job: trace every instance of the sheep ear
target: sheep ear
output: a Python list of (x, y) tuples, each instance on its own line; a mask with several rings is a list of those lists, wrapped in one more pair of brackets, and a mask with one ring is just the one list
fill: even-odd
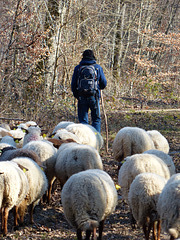
[(28, 170), (28, 169), (20, 164), (18, 163), (17, 162), (18, 167), (23, 170), (23, 172), (29, 171)]
[(4, 174), (4, 172), (0, 172), (0, 174)]

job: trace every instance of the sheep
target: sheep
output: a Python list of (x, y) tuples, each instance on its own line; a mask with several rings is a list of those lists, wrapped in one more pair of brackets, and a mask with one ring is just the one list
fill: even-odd
[(26, 197), (22, 208), (20, 204), (19, 210), (20, 212), (20, 218), (22, 224), (23, 222), (25, 211), (27, 206), (30, 206), (30, 222), (33, 223), (33, 212), (34, 208), (39, 202), (41, 198), (45, 193), (47, 190), (48, 186), (48, 182), (45, 174), (37, 163), (30, 158), (28, 157), (15, 157), (17, 158), (13, 158), (11, 161), (21, 165), (29, 170), (25, 172), (25, 173), (27, 177), (29, 185), (29, 190)]
[(0, 128), (3, 128), (9, 131), (12, 129), (10, 127), (9, 124), (5, 123), (1, 123), (0, 126)]
[[(153, 226), (153, 239), (161, 240), (160, 239), (160, 229), (161, 227), (160, 218), (157, 212), (157, 204), (159, 196), (161, 192), (167, 181), (165, 178), (153, 173), (142, 173), (138, 175), (137, 175), (133, 181), (130, 186), (128, 197), (128, 200), (131, 211), (134, 218), (138, 224), (138, 225), (143, 227), (143, 230), (145, 237), (146, 240), (149, 240), (149, 237), (152, 226)], [(157, 230), (156, 228), (156, 224), (155, 223), (157, 220)]]
[(55, 170), (54, 170), (56, 159), (57, 150), (53, 145), (52, 143), (46, 140), (40, 140), (38, 141), (31, 141), (23, 146), (23, 150), (24, 149), (30, 150), (36, 153), (39, 157), (41, 161), (43, 166), (45, 169), (45, 173), (47, 177), (48, 181), (48, 203), (50, 202), (50, 198), (51, 194), (52, 185), (55, 179)]
[(1, 142), (0, 140), (0, 144), (4, 143), (15, 148), (16, 148), (16, 142), (15, 142), (13, 137), (7, 135), (7, 136), (2, 137)]
[(14, 225), (15, 226), (19, 225), (18, 224), (17, 219), (17, 211), (18, 207), (24, 199), (29, 190), (29, 186), (27, 178), (23, 170), (20, 169), (16, 163), (8, 161), (3, 161), (5, 162), (0, 162), (0, 206), (2, 217), (2, 228), (1, 226), (4, 235), (6, 235), (8, 231), (7, 228), (7, 224), (9, 212), (13, 207), (15, 208)]
[(135, 177), (139, 174), (144, 172), (148, 172), (155, 173), (165, 178), (165, 179), (169, 179), (170, 177), (170, 172), (167, 165), (161, 159), (156, 156), (152, 154), (135, 154), (126, 158), (125, 157), (125, 161), (122, 165), (119, 171), (118, 178), (118, 182), (121, 187), (122, 195), (125, 201), (128, 201), (128, 194), (130, 186)]
[(113, 152), (114, 159), (119, 162), (121, 162), (125, 158), (134, 154), (138, 154), (151, 149), (156, 149), (152, 140), (145, 130), (137, 127), (124, 127), (118, 132), (113, 142), (112, 148)]
[[(60, 181), (61, 187), (62, 188), (65, 183), (70, 176), (78, 172), (83, 171), (89, 169), (99, 169), (103, 170), (103, 166), (101, 158), (98, 152), (94, 147), (87, 145), (72, 143), (71, 144), (67, 143), (66, 146), (63, 151), (61, 151), (61, 146), (58, 153), (55, 166), (55, 170), (56, 178)], [(60, 150), (61, 152), (59, 155)]]
[(38, 127), (34, 127), (32, 126), (28, 128), (27, 133), (24, 137), (23, 144), (24, 147), (28, 142), (32, 141), (36, 141), (44, 139), (43, 138), (41, 135), (41, 129)]
[(79, 137), (72, 133), (67, 131), (66, 129), (59, 129), (52, 138), (53, 139), (57, 139), (64, 140), (71, 139), (78, 143), (81, 143), (80, 139), (79, 138)]
[(14, 129), (9, 131), (10, 133), (13, 137), (13, 138), (17, 140), (16, 142), (16, 146), (17, 148), (21, 148), (23, 146), (23, 142), (25, 134), (25, 130), (18, 128), (16, 129)]
[[(101, 135), (99, 134), (97, 138), (96, 134), (97, 135), (95, 131), (92, 130), (92, 127), (88, 127), (91, 125), (79, 123), (73, 123), (75, 124), (71, 124), (66, 127), (66, 130), (74, 134), (79, 137), (80, 140), (82, 144), (84, 144), (89, 145), (95, 147), (99, 151), (102, 146), (101, 142), (103, 141)], [(101, 140), (97, 140), (100, 138), (101, 136)]]
[(10, 148), (10, 147), (8, 148), (2, 149), (6, 151), (2, 151), (2, 153), (0, 157), (0, 161), (4, 161), (11, 160), (14, 158), (19, 157), (27, 157), (32, 159), (40, 166), (42, 166), (42, 163), (38, 155), (34, 152), (30, 150), (26, 149), (20, 149)]
[(155, 148), (156, 149), (164, 152), (168, 154), (169, 152), (169, 144), (167, 140), (159, 131), (155, 130), (151, 130), (147, 131), (147, 132), (151, 138), (154, 144)]
[(7, 135), (12, 137), (12, 136), (9, 131), (10, 130), (5, 129), (4, 127), (0, 127), (0, 139), (5, 136), (7, 136)]
[(62, 121), (58, 123), (54, 128), (52, 132), (52, 136), (53, 134), (57, 134), (55, 133), (60, 129), (65, 129), (68, 125), (73, 124), (74, 124), (74, 122), (68, 121)]
[(61, 195), (62, 204), (65, 216), (67, 220), (72, 227), (76, 228), (77, 232), (77, 239), (80, 240), (82, 239), (82, 231), (86, 231), (86, 239), (90, 239), (91, 232), (93, 232), (93, 237), (95, 237), (91, 239), (96, 239), (96, 230), (99, 226), (99, 240), (102, 240), (103, 225), (106, 218), (115, 210), (117, 203), (117, 192), (113, 181), (111, 177), (107, 173), (102, 170), (96, 169), (90, 169), (75, 174), (70, 177), (67, 181), (63, 187)]
[(20, 130), (21, 129), (27, 130), (29, 127), (33, 126), (34, 127), (38, 127), (37, 123), (33, 121), (28, 121), (24, 123), (21, 123), (17, 126)]
[(162, 191), (159, 197), (157, 207), (158, 212), (160, 216), (160, 218), (162, 222), (162, 229), (166, 232), (170, 234), (170, 240), (179, 239), (180, 235), (180, 174), (174, 174), (168, 181)]
[(151, 150), (145, 151), (144, 154), (146, 153), (149, 154), (153, 154), (162, 159), (167, 165), (169, 169), (170, 173), (171, 176), (176, 173), (176, 171), (174, 163), (171, 156), (170, 156), (164, 152), (159, 150), (153, 149)]

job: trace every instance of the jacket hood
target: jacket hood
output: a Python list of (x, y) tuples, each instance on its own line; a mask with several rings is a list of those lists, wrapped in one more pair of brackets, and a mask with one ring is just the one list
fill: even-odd
[(80, 63), (80, 65), (87, 65), (96, 64), (96, 60), (94, 60), (82, 59)]

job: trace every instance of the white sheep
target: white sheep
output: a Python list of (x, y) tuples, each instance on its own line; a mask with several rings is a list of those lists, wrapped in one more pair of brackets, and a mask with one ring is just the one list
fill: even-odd
[(4, 234), (7, 234), (7, 226), (9, 211), (14, 207), (16, 211), (15, 210), (14, 221), (14, 225), (17, 226), (18, 224), (17, 215), (17, 211), (18, 207), (24, 199), (29, 190), (29, 186), (27, 178), (24, 172), (19, 168), (17, 164), (9, 161), (3, 161), (5, 162), (0, 162), (0, 206), (2, 217), (2, 229)]
[(75, 124), (71, 124), (66, 127), (66, 130), (74, 134), (79, 138), (81, 143), (84, 144), (89, 145), (95, 147), (99, 151), (102, 146), (102, 141), (103, 143), (102, 136), (99, 134), (97, 134), (97, 131), (91, 129), (93, 128), (89, 126), (91, 125), (79, 123), (73, 123)]
[(34, 121), (28, 121), (24, 123), (20, 123), (17, 127), (20, 129), (22, 129), (26, 130), (30, 127), (33, 126), (34, 127), (38, 127), (37, 123)]
[(157, 206), (157, 209), (160, 216), (160, 218), (162, 222), (162, 227), (164, 231), (170, 234), (170, 240), (179, 239), (180, 237), (180, 174), (175, 174), (170, 178), (160, 194)]
[(55, 167), (56, 178), (60, 181), (61, 187), (62, 187), (70, 176), (78, 172), (83, 171), (89, 169), (99, 169), (103, 170), (103, 166), (101, 158), (98, 151), (93, 147), (88, 145), (81, 144), (75, 143), (68, 143), (61, 145), (63, 146), (59, 148), (57, 157)]
[(52, 132), (52, 134), (56, 134), (56, 132), (60, 129), (65, 129), (68, 125), (73, 124), (74, 124), (74, 122), (68, 121), (62, 121), (58, 123), (54, 128)]
[(25, 134), (25, 130), (23, 130), (19, 128), (15, 129), (9, 131), (12, 136), (13, 136), (13, 138), (17, 140), (16, 142), (16, 146), (17, 148), (21, 148), (23, 146), (23, 142)]
[(113, 181), (111, 177), (105, 172), (101, 170), (97, 169), (92, 169), (84, 171), (75, 174), (70, 177), (65, 184), (62, 190), (61, 197), (64, 213), (67, 220), (72, 227), (76, 228), (77, 232), (77, 238), (78, 240), (82, 239), (82, 231), (86, 231), (86, 239), (88, 239), (93, 231), (93, 237), (95, 237), (91, 239), (96, 239), (96, 230), (99, 226), (99, 240), (102, 240), (102, 235), (104, 220), (114, 211), (117, 204), (117, 192)]
[(31, 141), (23, 146), (23, 149), (27, 149), (32, 151), (36, 153), (39, 157), (42, 163), (45, 168), (45, 173), (47, 177), (48, 181), (48, 203), (50, 202), (50, 198), (51, 194), (52, 185), (55, 179), (55, 170), (54, 170), (56, 159), (57, 150), (53, 145), (52, 143), (46, 140), (42, 140), (38, 141)]
[(23, 222), (24, 216), (26, 208), (26, 206), (30, 206), (30, 222), (33, 223), (33, 213), (34, 207), (38, 204), (40, 200), (47, 190), (48, 186), (48, 182), (45, 174), (38, 164), (35, 161), (28, 157), (15, 157), (17, 158), (13, 158), (11, 161), (21, 165), (22, 166), (28, 169), (25, 173), (27, 177), (29, 185), (29, 190), (24, 201), (23, 208), (19, 207), (20, 215), (21, 219), (20, 219), (22, 224)]
[(128, 201), (128, 194), (130, 186), (132, 182), (137, 175), (141, 173), (148, 172), (155, 173), (165, 178), (165, 179), (169, 179), (170, 177), (170, 172), (166, 164), (161, 159), (156, 156), (152, 154), (135, 154), (131, 156), (126, 158), (125, 157), (125, 161), (121, 167), (119, 171), (118, 178), (118, 182), (121, 187), (122, 195), (124, 199), (124, 200)]
[(0, 144), (3, 143), (4, 143), (15, 148), (16, 148), (16, 143), (13, 137), (7, 135), (7, 136), (2, 137), (1, 142), (0, 140)]
[(113, 142), (112, 148), (113, 152), (114, 159), (119, 162), (120, 162), (125, 158), (134, 154), (142, 153), (147, 150), (154, 149), (156, 149), (152, 140), (145, 130), (137, 127), (124, 127), (118, 132)]
[(64, 140), (71, 139), (78, 143), (82, 143), (81, 142), (78, 136), (70, 132), (65, 129), (61, 129), (57, 130), (55, 134), (52, 138), (53, 139), (57, 139)]
[(167, 140), (159, 131), (155, 130), (151, 130), (147, 131), (147, 132), (151, 138), (154, 144), (155, 148), (156, 149), (164, 152), (168, 154), (169, 152), (169, 144)]
[[(151, 173), (142, 173), (138, 175), (137, 175), (133, 181), (130, 186), (128, 197), (128, 201), (132, 214), (138, 225), (143, 227), (143, 231), (145, 236), (145, 239), (148, 240), (150, 235), (150, 232), (153, 225), (153, 239), (160, 239), (160, 226), (161, 228), (160, 218), (157, 212), (157, 204), (159, 196), (161, 192), (167, 181), (166, 179), (162, 177), (157, 174)], [(157, 221), (157, 225), (155, 225), (156, 220)]]
[(0, 139), (5, 136), (7, 136), (7, 135), (12, 137), (12, 136), (9, 131), (10, 130), (5, 129), (4, 127), (0, 127)]
[(24, 137), (23, 142), (23, 146), (25, 146), (28, 142), (33, 141), (43, 140), (43, 137), (41, 135), (41, 129), (38, 127), (34, 127), (33, 126), (29, 127), (26, 131), (27, 132)]
[(170, 175), (172, 175), (176, 173), (176, 170), (175, 165), (173, 161), (171, 156), (170, 156), (164, 152), (156, 149), (152, 149), (152, 150), (145, 151), (144, 154), (146, 153), (149, 154), (153, 154), (162, 159), (167, 165), (169, 169), (170, 173)]

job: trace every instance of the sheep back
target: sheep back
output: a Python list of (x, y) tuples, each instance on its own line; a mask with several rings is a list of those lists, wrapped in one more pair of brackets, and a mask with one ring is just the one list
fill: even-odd
[(114, 158), (116, 161), (122, 161), (125, 157), (130, 156), (134, 154), (142, 153), (147, 150), (155, 148), (152, 140), (145, 130), (137, 127), (124, 127), (118, 132), (113, 142), (112, 148), (113, 152)]
[(98, 144), (97, 143), (97, 139), (95, 134), (93, 130), (89, 127), (88, 126), (87, 124), (77, 123), (73, 123), (75, 124), (71, 124), (66, 127), (66, 130), (74, 134), (79, 138), (81, 143), (84, 144), (92, 146), (97, 149)]
[(158, 212), (162, 221), (162, 229), (168, 233), (176, 239), (176, 238), (180, 237), (180, 188), (180, 174), (175, 174), (170, 178), (165, 186), (162, 191), (159, 197), (157, 206)]
[(62, 185), (63, 185), (70, 176), (81, 171), (83, 171), (89, 169), (99, 169), (103, 170), (103, 166), (101, 158), (97, 150), (93, 147), (88, 145), (78, 144), (77, 143), (71, 144), (67, 143), (61, 152), (57, 157), (55, 167), (56, 176), (60, 181)]
[(151, 138), (153, 142), (156, 149), (164, 152), (168, 154), (169, 152), (169, 144), (167, 140), (159, 131), (155, 130), (151, 130), (147, 131), (147, 132)]
[(26, 176), (24, 172), (20, 169), (16, 163), (13, 163), (8, 161), (7, 161), (0, 162), (0, 208), (7, 206), (9, 210), (13, 208), (11, 207), (18, 206), (25, 197), (28, 192), (29, 188), (28, 181)]
[(176, 171), (174, 163), (171, 156), (170, 156), (166, 153), (162, 151), (156, 149), (152, 149), (152, 150), (145, 151), (144, 153), (151, 154), (153, 154), (162, 159), (167, 165), (169, 169), (170, 173), (171, 176), (176, 173)]
[(27, 157), (17, 157), (12, 160), (12, 161), (22, 165), (22, 166), (27, 168), (29, 170), (25, 172), (25, 173), (27, 177), (29, 185), (29, 190), (28, 194), (26, 198), (28, 205), (32, 204), (30, 203), (35, 203), (43, 196), (47, 189), (48, 185), (47, 179), (46, 176), (38, 164), (31, 159)]
[(132, 182), (137, 175), (141, 173), (148, 172), (155, 173), (165, 178), (165, 179), (169, 179), (170, 178), (170, 174), (169, 170), (167, 166), (161, 159), (156, 156), (152, 154), (135, 154), (131, 156), (126, 158), (125, 157), (125, 161), (121, 167), (118, 174), (118, 182), (121, 187), (123, 197), (126, 201), (128, 198), (128, 194), (130, 186)]
[(73, 175), (68, 179), (64, 186), (62, 190), (61, 198), (65, 216), (70, 225), (74, 227), (85, 231), (89, 229), (94, 223), (96, 227), (100, 224), (97, 224), (104, 219), (114, 211), (117, 203), (117, 192), (113, 181), (109, 175), (105, 171), (95, 169), (87, 170)]
[(151, 173), (142, 173), (138, 175), (137, 175), (133, 181), (130, 187), (128, 197), (128, 202), (133, 215), (138, 224), (141, 226), (146, 222), (147, 217), (151, 218), (151, 213), (156, 214), (156, 219), (153, 220), (159, 220), (159, 216), (157, 216), (157, 204), (159, 196), (161, 192), (167, 181), (166, 179), (162, 177), (157, 174)]

